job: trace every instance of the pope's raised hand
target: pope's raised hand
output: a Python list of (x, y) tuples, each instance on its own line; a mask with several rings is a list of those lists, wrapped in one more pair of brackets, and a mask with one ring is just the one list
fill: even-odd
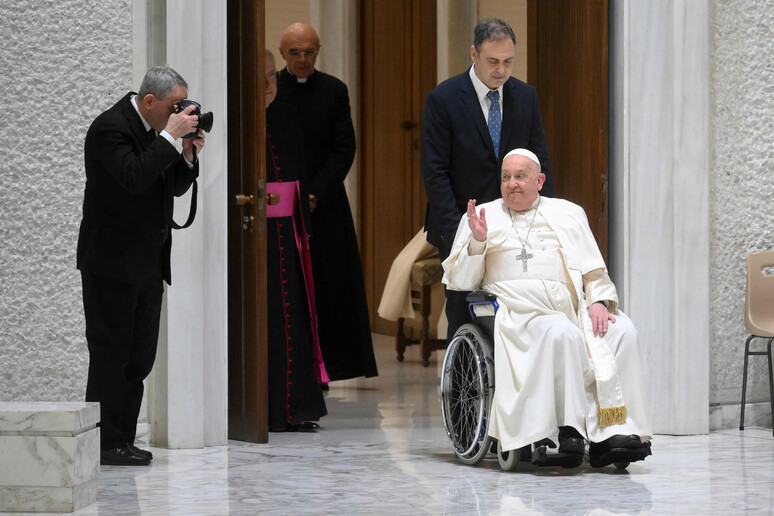
[(467, 206), (467, 210), (468, 224), (475, 239), (480, 242), (486, 241), (487, 233), (487, 225), (485, 215), (485, 209), (482, 207), (478, 215), (475, 209), (476, 203), (476, 199), (469, 199)]

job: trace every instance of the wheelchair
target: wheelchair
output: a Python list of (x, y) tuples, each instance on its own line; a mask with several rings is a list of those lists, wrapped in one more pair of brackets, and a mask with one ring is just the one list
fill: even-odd
[[(486, 292), (478, 291), (468, 294), (467, 299), (474, 323), (461, 326), (448, 344), (442, 367), (440, 396), (443, 423), (455, 455), (464, 464), (477, 465), (490, 453), (496, 453), (499, 465), (505, 471), (514, 471), (520, 460), (530, 461), (534, 466), (555, 466), (574, 468), (581, 465), (584, 456), (550, 451), (557, 445), (546, 439), (518, 450), (503, 450), (500, 444), (488, 434), (488, 426), (495, 385), (494, 354), (494, 316), (499, 306), (495, 296)], [(629, 462), (614, 462), (615, 468), (624, 469), (629, 466)], [(648, 455), (650, 443), (646, 442)]]

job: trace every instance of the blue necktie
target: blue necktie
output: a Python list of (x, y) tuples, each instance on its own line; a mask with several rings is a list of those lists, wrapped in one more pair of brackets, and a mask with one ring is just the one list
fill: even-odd
[(488, 120), (488, 127), (493, 144), (496, 158), (499, 158), (499, 152), (501, 129), (502, 121), (499, 103), (499, 94), (497, 90), (487, 92), (487, 96), (490, 100), (490, 104)]

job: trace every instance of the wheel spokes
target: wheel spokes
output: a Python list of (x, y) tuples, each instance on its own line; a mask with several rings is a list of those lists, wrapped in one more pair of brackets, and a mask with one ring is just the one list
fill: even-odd
[(456, 338), (460, 339), (451, 350), (452, 355), (446, 373), (452, 379), (446, 383), (445, 402), (448, 408), (447, 423), (450, 427), (450, 436), (457, 451), (464, 455), (475, 455), (480, 448), (483, 437), (482, 422), (485, 416), (486, 404), (485, 392), (487, 383), (485, 378), (486, 370), (476, 349), (470, 334), (462, 333)]

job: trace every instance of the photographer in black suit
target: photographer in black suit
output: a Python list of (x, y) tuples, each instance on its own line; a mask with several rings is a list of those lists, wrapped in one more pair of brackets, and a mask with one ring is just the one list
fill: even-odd
[[(97, 117), (88, 130), (85, 142), (85, 193), (77, 253), (77, 265), (81, 272), (86, 332), (90, 361), (85, 400), (101, 402), (101, 464), (106, 465), (148, 465), (152, 459), (152, 453), (135, 447), (136, 426), (143, 393), (143, 381), (151, 371), (156, 353), (164, 281), (171, 285), (170, 261), (173, 196), (184, 195), (198, 176), (197, 154), (203, 149), (204, 138), (194, 104), (179, 112), (175, 107), (188, 96), (186, 81), (170, 67), (154, 67), (148, 71), (137, 94), (130, 92), (112, 107)], [(178, 152), (173, 145), (176, 140), (187, 135), (182, 143), (183, 153)]]
[[(437, 248), (442, 261), (448, 257), (461, 216), (466, 210), (468, 199), (475, 199), (480, 203), (500, 198), (500, 172), (503, 155), (514, 148), (525, 148), (535, 153), (540, 161), (545, 178), (541, 195), (552, 198), (554, 194), (553, 177), (537, 95), (535, 88), (511, 76), (516, 42), (513, 30), (505, 21), (494, 18), (481, 21), (476, 27), (470, 53), (473, 64), (470, 69), (441, 83), (428, 94), (423, 113), (421, 158), (423, 179), (429, 202), (425, 225), (427, 240)], [(450, 339), (459, 326), (470, 321), (465, 292), (446, 290), (447, 303), (448, 335)]]

